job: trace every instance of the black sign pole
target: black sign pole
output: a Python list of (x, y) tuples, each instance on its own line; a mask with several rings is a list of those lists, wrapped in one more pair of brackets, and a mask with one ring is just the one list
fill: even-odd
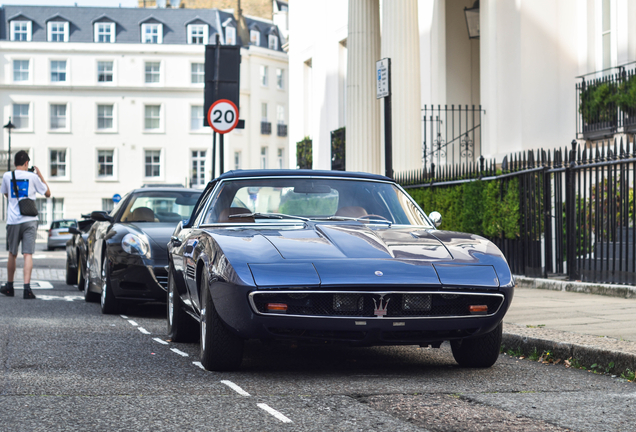
[(212, 154), (212, 168), (211, 175), (213, 180), (216, 176), (215, 175), (216, 155), (216, 135), (217, 135), (216, 131), (213, 131), (213, 135)]
[(384, 99), (384, 117), (385, 139), (385, 176), (393, 179), (392, 150), (392, 115), (391, 92), (391, 58), (388, 59), (388, 94)]
[(220, 145), (219, 150), (220, 154), (219, 155), (219, 159), (220, 175), (224, 173), (224, 134), (220, 134)]
[[(215, 87), (215, 96), (219, 99), (219, 80), (220, 58), (220, 36), (217, 32), (216, 37), (215, 67), (214, 79)], [(219, 141), (220, 149), (219, 162), (220, 166), (219, 175), (223, 174), (223, 145), (224, 143), (223, 138), (223, 134), (220, 134), (220, 143)], [(216, 149), (214, 154), (216, 155)]]

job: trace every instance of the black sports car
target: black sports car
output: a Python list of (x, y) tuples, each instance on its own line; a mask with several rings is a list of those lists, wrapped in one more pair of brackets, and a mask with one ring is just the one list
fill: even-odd
[(455, 359), (460, 365), (470, 367), (490, 367), (498, 357), (502, 331), (502, 320), (512, 300), (514, 281), (504, 256), (494, 244), (479, 236), (439, 230), (401, 187), (386, 177), (362, 173), (298, 170), (229, 171), (208, 184), (189, 221), (179, 225), (169, 243), (168, 304), (168, 331), (173, 341), (185, 341), (200, 335), (202, 365), (209, 370), (231, 370), (240, 367), (244, 339), (286, 339), (292, 341), (342, 342), (360, 346), (383, 345), (418, 345), (438, 347), (444, 341), (450, 340)]
[(166, 302), (167, 271), (167, 253), (166, 246), (175, 228), (180, 221), (189, 217), (195, 204), (201, 193), (199, 190), (171, 187), (148, 187), (134, 190), (125, 196), (110, 214), (103, 212), (93, 212), (90, 217), (96, 221), (89, 232), (87, 240), (87, 248), (88, 254), (85, 287), (85, 301), (96, 301), (101, 298), (101, 309), (103, 313), (118, 313), (121, 303), (159, 301)]
[(69, 228), (69, 233), (73, 236), (66, 243), (66, 283), (69, 285), (77, 285), (80, 291), (84, 290), (86, 267), (87, 252), (86, 247), (88, 232), (95, 221), (90, 219), (90, 215), (81, 215), (83, 219), (77, 222), (77, 227), (73, 227)]

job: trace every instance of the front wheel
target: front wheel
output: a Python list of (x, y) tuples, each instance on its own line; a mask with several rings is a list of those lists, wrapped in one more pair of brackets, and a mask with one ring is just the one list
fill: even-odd
[(99, 301), (99, 296), (97, 293), (90, 291), (90, 273), (88, 267), (88, 263), (87, 261), (87, 266), (86, 273), (88, 273), (84, 275), (84, 298), (86, 302), (94, 303), (98, 301)]
[(119, 304), (114, 296), (110, 282), (108, 259), (107, 255), (103, 260), (101, 277), (102, 277), (101, 309), (103, 314), (114, 314), (118, 313), (119, 308)]
[(80, 259), (78, 264), (77, 279), (77, 285), (79, 290), (82, 291), (85, 289), (86, 282), (85, 278), (84, 271), (81, 264), (81, 260)]
[(70, 267), (69, 262), (70, 261), (68, 253), (67, 252), (66, 265), (66, 284), (68, 285), (72, 285), (76, 283), (77, 281), (77, 274), (78, 270)]
[(209, 290), (207, 273), (204, 269), (200, 288), (202, 297), (201, 322), (200, 321), (201, 330), (201, 344), (200, 359), (203, 366), (206, 370), (213, 371), (230, 371), (238, 369), (242, 361), (243, 353), (244, 341), (230, 331), (220, 318), (213, 303)]
[(178, 292), (174, 277), (174, 271), (171, 265), (168, 272), (167, 314), (168, 328), (168, 336), (174, 342), (195, 342), (199, 336), (199, 330), (195, 322), (183, 309), (183, 302)]
[(503, 325), (501, 322), (495, 329), (488, 333), (475, 337), (451, 342), (451, 346), (453, 355), (458, 364), (463, 367), (478, 368), (487, 368), (492, 366), (496, 361), (499, 355), (502, 338), (502, 329)]

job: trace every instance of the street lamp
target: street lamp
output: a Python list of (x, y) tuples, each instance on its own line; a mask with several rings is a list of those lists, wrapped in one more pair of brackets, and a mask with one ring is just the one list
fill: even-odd
[(479, 39), (480, 35), (479, 10), (479, 0), (476, 0), (471, 8), (464, 8), (469, 37), (469, 39)]
[(2, 127), (8, 130), (8, 165), (7, 172), (11, 172), (11, 130), (15, 128), (15, 126), (11, 121), (11, 117), (9, 117), (9, 120), (7, 124)]

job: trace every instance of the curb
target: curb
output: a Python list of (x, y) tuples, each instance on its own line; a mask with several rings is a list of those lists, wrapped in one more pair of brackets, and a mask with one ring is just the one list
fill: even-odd
[(542, 289), (560, 291), (574, 292), (625, 298), (636, 298), (636, 287), (627, 285), (601, 284), (576, 281), (565, 281), (550, 279), (530, 278), (528, 277), (515, 275), (516, 286), (520, 288)]

